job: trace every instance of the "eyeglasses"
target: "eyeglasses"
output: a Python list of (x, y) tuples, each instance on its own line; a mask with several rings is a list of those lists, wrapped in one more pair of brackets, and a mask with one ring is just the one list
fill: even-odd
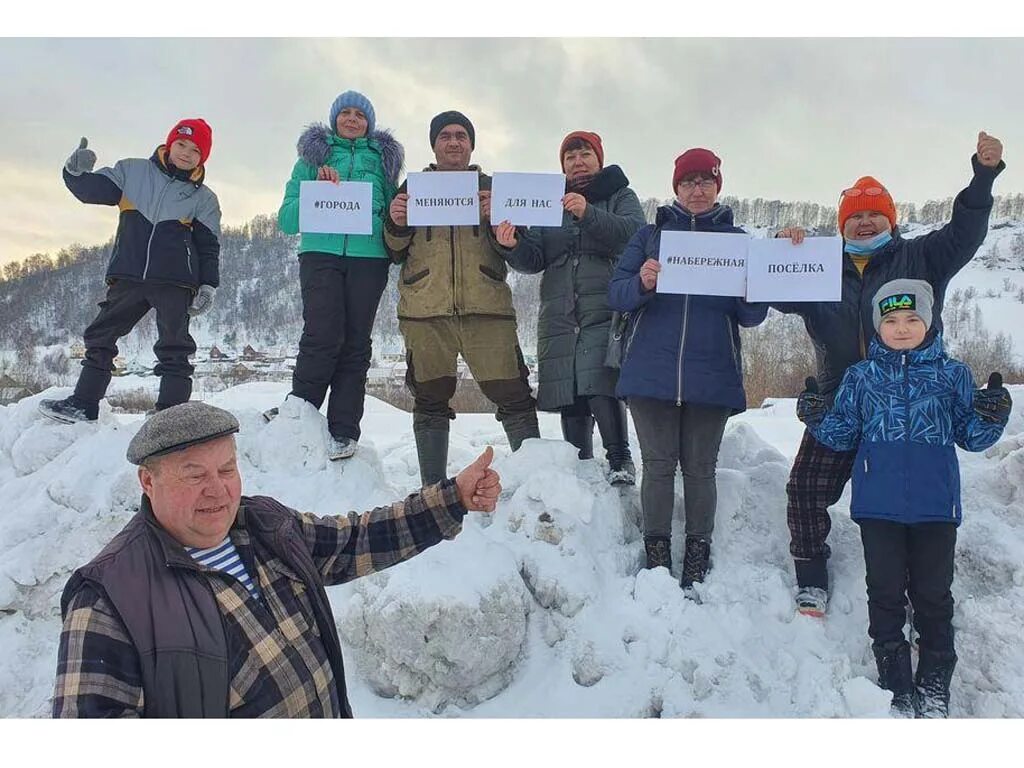
[(711, 179), (702, 179), (698, 180), (693, 180), (681, 181), (678, 186), (688, 192), (692, 191), (699, 186), (704, 191), (710, 191), (710, 189), (716, 186), (716, 182)]
[(863, 195), (870, 197), (876, 197), (887, 193), (887, 191), (884, 187), (876, 186), (863, 188), (854, 187), (846, 189), (841, 192), (841, 197), (849, 197), (853, 198)]

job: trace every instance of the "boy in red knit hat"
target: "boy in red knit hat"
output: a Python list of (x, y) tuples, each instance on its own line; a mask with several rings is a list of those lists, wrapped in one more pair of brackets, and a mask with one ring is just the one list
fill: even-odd
[(83, 203), (119, 206), (119, 223), (106, 274), (108, 290), (97, 317), (84, 333), (86, 353), (74, 394), (62, 400), (42, 400), (38, 408), (46, 416), (60, 422), (97, 421), (99, 404), (110, 382), (118, 339), (128, 334), (151, 308), (155, 310), (158, 336), (154, 349), (158, 362), (154, 371), (161, 381), (156, 408), (160, 410), (190, 400), (193, 368), (188, 358), (197, 348), (189, 332), (189, 319), (210, 309), (219, 280), (219, 242), (221, 213), (216, 195), (204, 184), (206, 163), (212, 147), (212, 129), (203, 119), (181, 119), (149, 158), (127, 158), (93, 173), (96, 158), (85, 137), (64, 165), (63, 176), (67, 188)]

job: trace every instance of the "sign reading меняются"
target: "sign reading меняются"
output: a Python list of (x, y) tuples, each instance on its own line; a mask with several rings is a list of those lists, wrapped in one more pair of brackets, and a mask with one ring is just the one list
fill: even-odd
[(434, 171), (409, 173), (407, 179), (407, 190), (409, 197), (407, 207), (408, 226), (455, 226), (476, 225), (480, 224), (479, 191), (479, 174), (474, 171)]
[(563, 218), (562, 198), (565, 194), (565, 175), (555, 173), (535, 173), (499, 172), (494, 174), (492, 184), (490, 222), (495, 225), (505, 221), (517, 226), (561, 226)]
[(751, 240), (749, 249), (747, 272), (747, 300), (753, 302), (837, 302), (841, 300), (842, 288), (842, 237), (815, 237), (806, 239), (799, 245), (795, 245), (787, 238)]
[(657, 282), (657, 293), (709, 295), (716, 296), (744, 296), (746, 292), (746, 270), (749, 235), (736, 233), (717, 233), (662, 230), (658, 257), (661, 267)]
[(352, 235), (370, 235), (373, 231), (372, 208), (372, 184), (367, 182), (301, 181), (300, 186), (299, 213), (299, 232), (310, 233)]

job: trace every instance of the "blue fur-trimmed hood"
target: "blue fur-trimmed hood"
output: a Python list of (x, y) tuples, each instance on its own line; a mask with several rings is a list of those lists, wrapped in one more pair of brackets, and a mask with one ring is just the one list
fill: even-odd
[[(297, 142), (297, 151), (300, 158), (311, 165), (318, 167), (324, 164), (330, 156), (332, 140), (340, 140), (325, 123), (312, 123), (303, 130)], [(388, 129), (377, 129), (366, 137), (368, 141), (376, 145), (380, 153), (385, 174), (392, 186), (398, 187), (398, 179), (404, 168), (405, 155), (403, 146)]]

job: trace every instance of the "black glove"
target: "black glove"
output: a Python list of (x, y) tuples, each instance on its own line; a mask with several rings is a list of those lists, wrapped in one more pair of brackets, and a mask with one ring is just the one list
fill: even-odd
[(1012, 401), (1008, 390), (1004, 387), (1001, 373), (993, 372), (989, 378), (986, 388), (974, 390), (974, 411), (982, 420), (1002, 426), (1006, 426), (1012, 406)]
[(71, 155), (66, 162), (65, 167), (69, 174), (77, 177), (83, 173), (92, 171), (96, 162), (96, 153), (87, 148), (88, 143), (87, 138), (82, 137), (80, 141), (80, 146)]
[(819, 393), (818, 383), (815, 377), (808, 377), (805, 382), (805, 391), (798, 396), (796, 411), (798, 419), (808, 426), (815, 426), (822, 421), (828, 410), (826, 398)]

